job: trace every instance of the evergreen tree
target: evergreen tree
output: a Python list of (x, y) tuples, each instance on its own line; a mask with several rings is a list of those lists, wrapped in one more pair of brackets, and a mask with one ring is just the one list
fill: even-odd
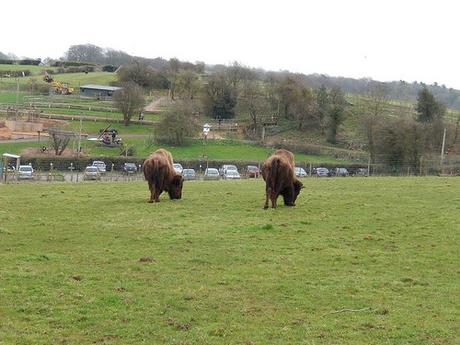
[(425, 86), (418, 94), (416, 109), (417, 113), (418, 113), (417, 120), (419, 122), (427, 123), (431, 123), (437, 120), (441, 120), (444, 114), (445, 110), (444, 106), (436, 101), (436, 100), (432, 93)]

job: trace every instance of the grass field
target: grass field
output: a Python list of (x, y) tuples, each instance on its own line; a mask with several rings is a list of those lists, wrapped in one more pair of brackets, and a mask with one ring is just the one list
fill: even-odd
[[(209, 159), (220, 160), (220, 159), (239, 160), (265, 160), (274, 149), (256, 145), (227, 140), (208, 140), (206, 147), (206, 153)], [(149, 140), (141, 138), (129, 138), (124, 142), (136, 148), (136, 156), (145, 157), (158, 148), (164, 148), (171, 152), (175, 159), (198, 159), (203, 157), (203, 144), (202, 140), (193, 140), (189, 145), (181, 147), (165, 145), (158, 145), (156, 144), (150, 145)], [(346, 163), (346, 161), (338, 160), (329, 156), (318, 156), (295, 153), (295, 158), (297, 162), (306, 161), (313, 163)], [(107, 156), (118, 155), (119, 151), (113, 148), (93, 147), (91, 151), (93, 155), (100, 155)], [(90, 148), (89, 144), (87, 147)]]
[[(130, 138), (129, 135), (149, 135), (152, 131), (151, 127), (142, 125), (131, 125), (127, 127), (120, 125), (116, 125), (111, 127), (119, 129), (119, 133), (124, 142), (135, 147), (137, 157), (146, 157), (152, 152), (159, 148), (164, 148), (170, 151), (175, 159), (202, 159), (203, 153), (203, 145), (201, 140), (193, 140), (189, 146), (177, 147), (173, 146), (152, 144), (148, 138)], [(206, 148), (206, 152), (210, 160), (253, 160), (264, 161), (273, 151), (273, 149), (251, 144), (229, 141), (219, 141), (209, 140)], [(121, 150), (117, 147), (113, 148), (97, 146), (94, 142), (84, 140), (82, 143), (83, 150), (88, 154), (92, 156), (118, 156)], [(48, 140), (42, 138), (41, 144), (35, 141), (6, 143), (0, 143), (0, 153), (5, 152), (20, 154), (22, 150), (31, 147), (40, 147), (47, 144)], [(295, 157), (298, 164), (307, 162), (312, 163), (350, 163), (344, 160), (339, 160), (329, 156), (323, 156), (307, 155), (296, 153)], [(100, 129), (106, 127), (100, 122), (83, 121), (83, 132), (95, 135)], [(70, 126), (79, 131), (79, 121), (69, 121)]]
[(147, 185), (141, 182), (123, 183), (41, 184), (0, 185), (0, 344), (261, 344), (458, 344), (460, 308), (459, 254), (460, 178), (378, 178), (308, 179), (295, 207), (263, 210), (263, 185), (261, 181), (193, 182), (184, 184), (183, 200), (171, 201), (164, 196), (159, 204), (147, 204)]
[(23, 71), (28, 70), (33, 74), (37, 75), (38, 74), (44, 74), (45, 69), (46, 70), (55, 70), (56, 68), (57, 67), (45, 66), (24, 65), (10, 64), (0, 64), (0, 72), (3, 71)]
[[(91, 72), (87, 74), (85, 73), (73, 73), (53, 74), (53, 78), (58, 81), (62, 83), (66, 83), (72, 87), (77, 88), (81, 85), (88, 84), (97, 84), (108, 85), (112, 81), (116, 80), (116, 74), (107, 72)], [(11, 89), (16, 87), (16, 78), (0, 78), (0, 89)], [(19, 83), (21, 87), (27, 87), (30, 83), (31, 79), (35, 79), (39, 83), (47, 84), (37, 75), (31, 75), (33, 76), (19, 78)]]

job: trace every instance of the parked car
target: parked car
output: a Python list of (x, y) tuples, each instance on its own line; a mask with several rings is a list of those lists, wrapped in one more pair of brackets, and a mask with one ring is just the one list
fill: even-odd
[(306, 171), (301, 167), (295, 167), (295, 173), (296, 177), (306, 177), (307, 175)]
[(102, 173), (100, 174), (106, 173), (106, 164), (102, 161), (93, 161), (92, 164), (92, 166), (94, 166), (98, 168), (100, 173)]
[(248, 165), (246, 170), (246, 174), (248, 178), (258, 178), (260, 175), (260, 169), (256, 166)]
[(196, 173), (194, 169), (183, 169), (182, 171), (182, 175), (184, 180), (195, 180), (196, 178)]
[(237, 167), (234, 165), (223, 165), (219, 170), (220, 175), (223, 176), (225, 175), (223, 174), (225, 174), (227, 170), (233, 170), (238, 171)]
[(358, 168), (355, 170), (350, 172), (351, 175), (358, 176), (368, 176), (368, 169), (366, 168)]
[(100, 171), (98, 167), (94, 165), (90, 166), (87, 166), (85, 169), (83, 178), (85, 179), (83, 180), (100, 180), (101, 176), (101, 175)]
[(349, 176), (349, 172), (348, 171), (346, 168), (336, 168), (334, 171), (334, 175), (337, 176), (344, 177)]
[(123, 167), (122, 168), (122, 173), (127, 174), (125, 175), (132, 174), (133, 174), (137, 172), (137, 167), (135, 163), (124, 163)]
[(225, 179), (239, 179), (241, 178), (239, 172), (236, 170), (229, 170), (227, 169), (224, 174), (223, 177)]
[(173, 166), (174, 169), (176, 173), (181, 174), (182, 174), (183, 170), (183, 169), (182, 165), (178, 163), (174, 163)]
[(213, 168), (209, 168), (205, 170), (204, 177), (205, 180), (218, 180), (220, 177), (219, 172), (217, 169)]
[(315, 173), (317, 177), (329, 177), (330, 175), (329, 169), (323, 167), (319, 167), (317, 168)]
[(33, 169), (31, 165), (20, 165), (18, 169), (18, 179), (33, 179)]

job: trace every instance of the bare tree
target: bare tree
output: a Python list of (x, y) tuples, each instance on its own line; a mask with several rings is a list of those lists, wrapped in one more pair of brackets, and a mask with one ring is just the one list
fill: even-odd
[(102, 48), (92, 44), (82, 44), (80, 45), (72, 45), (65, 54), (65, 58), (69, 61), (92, 62), (103, 63), (105, 58), (103, 52)]
[(176, 84), (177, 92), (184, 97), (189, 99), (193, 99), (200, 87), (199, 78), (197, 74), (192, 70), (189, 69), (185, 70), (181, 70), (178, 72)]
[(177, 78), (181, 65), (180, 61), (176, 58), (171, 58), (169, 61), (169, 69), (168, 67), (170, 86), (170, 95), (172, 100), (174, 100), (175, 93), (177, 85)]
[(134, 114), (139, 114), (143, 109), (145, 102), (143, 91), (141, 87), (136, 84), (132, 82), (122, 84), (122, 89), (115, 92), (113, 97), (115, 104), (120, 111), (123, 115), (124, 122), (125, 126), (128, 126), (131, 119)]
[(55, 153), (55, 155), (60, 156), (64, 152), (67, 147), (69, 143), (76, 135), (75, 131), (71, 130), (65, 126), (56, 126), (52, 127), (49, 127), (48, 130), (49, 135), (50, 145), (53, 149)]
[(376, 134), (377, 128), (382, 117), (387, 111), (389, 103), (388, 91), (384, 84), (372, 84), (368, 90), (366, 100), (364, 101), (360, 110), (362, 113), (362, 126), (366, 140), (371, 162), (371, 164), (375, 163), (376, 145)]
[(261, 125), (261, 121), (263, 116), (268, 114), (270, 110), (270, 105), (263, 88), (260, 83), (257, 83), (257, 81), (251, 80), (245, 80), (243, 83), (242, 90), (238, 104), (239, 110), (241, 112), (247, 112), (251, 121), (251, 127), (255, 134)]
[(117, 74), (119, 81), (123, 83), (129, 82), (133, 82), (142, 87), (147, 88), (152, 88), (165, 89), (169, 87), (169, 81), (163, 73), (156, 70), (144, 62), (142, 61), (136, 60), (131, 63), (124, 65), (118, 69)]

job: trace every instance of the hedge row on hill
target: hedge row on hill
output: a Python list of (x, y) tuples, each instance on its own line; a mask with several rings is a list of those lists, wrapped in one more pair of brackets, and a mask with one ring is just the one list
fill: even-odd
[(51, 66), (56, 67), (70, 67), (89, 66), (96, 66), (96, 64), (86, 62), (72, 61), (56, 61), (52, 63)]
[(4, 70), (0, 71), (0, 76), (18, 77), (29, 76), (31, 75), (31, 72), (28, 70), (22, 70), (6, 71), (2, 71)]
[(0, 64), (6, 64), (10, 65), (14, 64), (21, 65), (38, 65), (42, 62), (41, 61), (40, 59), (35, 60), (31, 59), (16, 60), (4, 59), (0, 59)]

